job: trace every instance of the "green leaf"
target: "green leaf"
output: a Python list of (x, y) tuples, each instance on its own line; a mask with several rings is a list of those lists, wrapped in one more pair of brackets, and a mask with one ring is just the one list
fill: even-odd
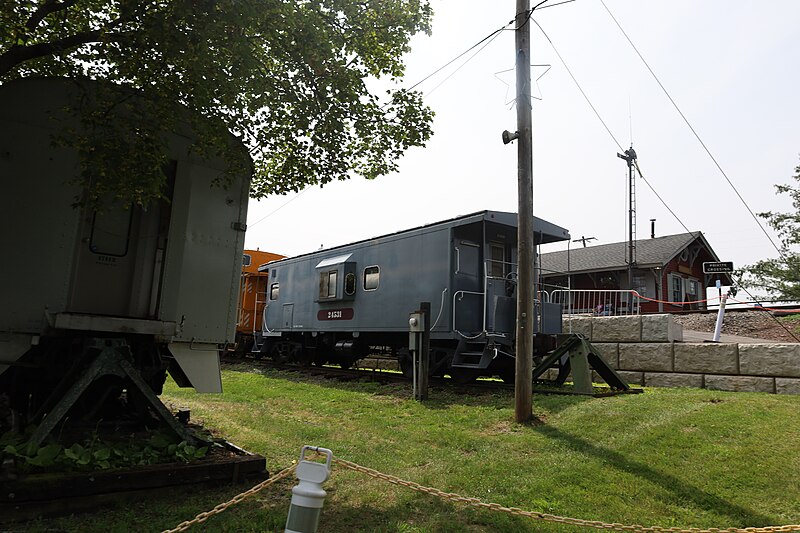
[(160, 449), (164, 449), (168, 447), (171, 443), (170, 439), (169, 439), (164, 435), (159, 433), (154, 435), (150, 438), (148, 442), (153, 448)]
[(20, 456), (18, 452), (16, 447), (12, 445), (8, 445), (3, 449), (3, 453), (9, 455), (16, 456)]
[(52, 466), (55, 462), (56, 457), (62, 452), (63, 448), (60, 444), (51, 444), (38, 448), (36, 456), (27, 459), (28, 463), (35, 466), (44, 467)]
[(84, 447), (77, 443), (74, 444), (64, 450), (65, 456), (70, 459), (74, 461), (78, 461), (81, 455), (84, 451)]
[(110, 458), (112, 452), (110, 448), (106, 447), (105, 448), (101, 448), (94, 452), (93, 456), (96, 461), (104, 461)]

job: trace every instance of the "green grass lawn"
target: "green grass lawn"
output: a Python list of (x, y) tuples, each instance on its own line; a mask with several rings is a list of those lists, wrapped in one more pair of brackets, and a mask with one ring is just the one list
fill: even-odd
[(779, 319), (790, 331), (796, 335), (800, 335), (800, 313), (795, 314), (782, 317)]
[[(547, 395), (534, 396), (535, 425), (518, 425), (513, 422), (513, 393), (503, 392), (462, 395), (443, 388), (432, 388), (429, 402), (414, 402), (409, 385), (386, 385), (326, 380), (277, 371), (250, 372), (243, 368), (223, 371), (224, 395), (201, 395), (168, 382), (163, 399), (176, 407), (190, 407), (192, 416), (239, 446), (266, 457), (268, 469), (274, 474), (297, 460), (303, 444), (329, 447), (337, 457), (427, 486), (521, 509), (585, 519), (668, 527), (745, 527), (800, 523), (800, 397), (682, 389), (647, 389), (644, 394), (599, 398)], [(325, 486), (328, 493), (319, 531), (418, 532), (539, 531), (587, 531), (580, 528), (552, 524), (451, 503), (336, 466)], [(249, 488), (244, 486), (172, 490), (167, 497), (81, 516), (27, 523), (29, 530), (155, 531), (170, 528)], [(197, 531), (282, 531), (294, 482), (291, 477), (198, 526)]]

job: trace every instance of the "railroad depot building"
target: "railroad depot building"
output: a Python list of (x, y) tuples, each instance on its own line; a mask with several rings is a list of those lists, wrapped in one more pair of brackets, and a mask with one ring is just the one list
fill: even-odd
[(627, 241), (575, 248), (540, 255), (542, 290), (550, 292), (570, 287), (572, 291), (589, 290), (635, 290), (640, 295), (653, 301), (635, 299), (631, 304), (640, 306), (637, 310), (623, 309), (629, 305), (627, 295), (623, 295), (615, 305), (624, 308), (612, 310), (609, 314), (614, 314), (618, 311), (625, 312), (658, 313), (706, 308), (706, 287), (715, 287), (718, 278), (722, 285), (732, 285), (730, 274), (703, 274), (703, 262), (718, 262), (719, 258), (701, 232), (690, 232), (635, 241), (634, 261), (630, 284), (628, 270), (629, 246)]

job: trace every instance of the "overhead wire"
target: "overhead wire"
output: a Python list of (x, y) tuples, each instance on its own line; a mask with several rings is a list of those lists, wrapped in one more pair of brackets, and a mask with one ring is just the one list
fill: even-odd
[[(624, 153), (624, 149), (605, 121), (584, 90), (549, 36), (535, 19), (532, 19), (547, 40), (551, 46), (567, 72), (586, 101), (589, 106), (608, 134), (617, 146)], [(645, 177), (641, 171), (637, 160), (635, 164), (637, 172), (641, 178), (671, 215), (680, 223), (687, 233), (692, 233), (683, 222), (671, 208), (667, 204)]]
[[(675, 101), (645, 59), (606, 4), (604, 0), (600, 0), (600, 2), (633, 49), (688, 127), (744, 206), (782, 259), (786, 260), (786, 256), (773, 240), (726, 173)], [(735, 281), (731, 275), (731, 280), (736, 282), (737, 286), (743, 290), (755, 304), (760, 304), (760, 299), (752, 295), (747, 288), (742, 285), (741, 278)], [(672, 214), (670, 209), (645, 179), (636, 161), (635, 164), (640, 176)], [(780, 324), (793, 338), (798, 339), (773, 315), (774, 320)], [(681, 221), (673, 213), (677, 220)], [(686, 230), (685, 225), (681, 223)]]
[[(509, 26), (515, 22), (514, 18), (500, 28), (491, 32), (474, 44), (408, 88), (409, 91), (414, 89), (454, 63), (482, 44), (485, 44), (471, 56), (454, 71), (427, 93), (428, 95), (437, 89), (474, 58), (500, 34)], [(259, 223), (273, 215), (304, 193), (313, 188), (309, 186), (299, 192), (293, 197), (272, 211), (268, 213), (253, 223), (248, 226), (251, 227)], [(523, 25), (529, 21), (534, 10), (549, 0), (542, 0), (537, 6), (530, 10)], [(567, 3), (575, 0), (567, 0), (560, 3)]]
[(414, 89), (443, 70), (488, 40), (493, 40), (496, 36), (502, 32), (510, 25), (514, 23), (513, 19), (500, 28), (490, 33), (486, 36), (449, 61), (426, 76), (419, 81), (408, 88), (409, 91)]
[(785, 259), (785, 256), (781, 249), (778, 247), (728, 176), (697, 132), (671, 96), (630, 38), (606, 4), (604, 0), (599, 0), (608, 13), (618, 28), (639, 57), (678, 113), (679, 114), (727, 182), (771, 244), (779, 254), (781, 258)]
[[(548, 41), (559, 59), (588, 104), (609, 135), (618, 147), (620, 151), (624, 151), (623, 147), (611, 130), (585, 92), (551, 39), (537, 21), (533, 19), (534, 22)], [(638, 160), (633, 160), (638, 174), (660, 202), (691, 236), (687, 244), (696, 238), (695, 233), (691, 232), (688, 228), (644, 176), (638, 164)], [(752, 295), (748, 290), (739, 283), (738, 286), (747, 293), (754, 302), (759, 303), (759, 300)], [(773, 316), (774, 319), (780, 323), (777, 318)], [(781, 324), (784, 329), (788, 329)], [(795, 338), (793, 334), (788, 332)]]
[(495, 39), (502, 33), (497, 30), (488, 41), (463, 63), (457, 68), (436, 85), (431, 89), (425, 93), (425, 96), (429, 96), (446, 82), (454, 75), (466, 65)]

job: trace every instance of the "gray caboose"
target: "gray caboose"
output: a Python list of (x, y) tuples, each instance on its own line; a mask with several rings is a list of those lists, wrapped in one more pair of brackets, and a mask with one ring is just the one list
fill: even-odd
[[(270, 272), (261, 352), (279, 360), (291, 360), (317, 364), (336, 363), (346, 367), (378, 349), (397, 357), (404, 371), (410, 371), (411, 360), (408, 354), (408, 316), (424, 302), (430, 302), (431, 374), (436, 375), (449, 374), (457, 379), (468, 380), (481, 375), (498, 375), (505, 379), (513, 379), (516, 309), (517, 217), (515, 213), (483, 211), (413, 229), (266, 264), (259, 268)], [(570, 236), (566, 229), (537, 218), (534, 222), (536, 245), (568, 240)], [(545, 305), (536, 309), (538, 332), (555, 334), (561, 331), (560, 307)]]

